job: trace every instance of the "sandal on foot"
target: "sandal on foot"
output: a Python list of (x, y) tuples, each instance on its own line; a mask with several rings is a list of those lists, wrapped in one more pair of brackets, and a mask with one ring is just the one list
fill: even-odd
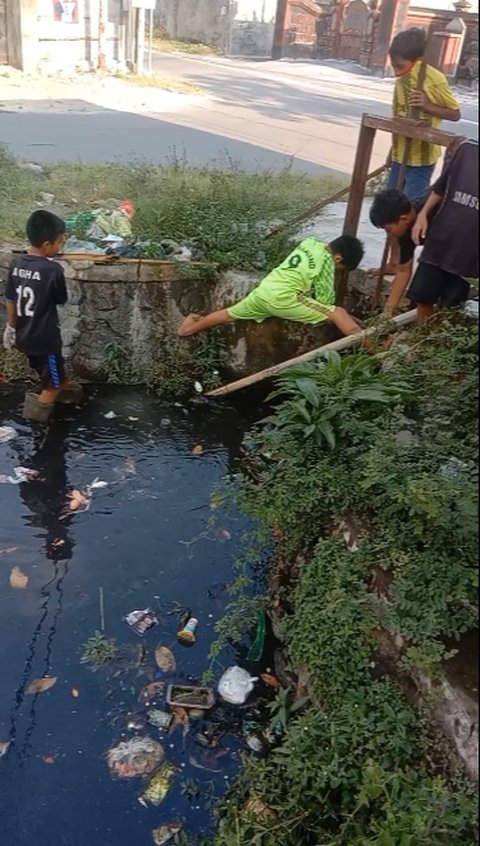
[(47, 423), (51, 416), (54, 409), (54, 403), (41, 403), (37, 394), (33, 393), (26, 393), (25, 397), (23, 413), (24, 418), (32, 422)]
[(66, 388), (60, 392), (56, 401), (60, 404), (78, 404), (82, 401), (83, 397), (83, 390), (82, 386), (76, 383), (70, 383), (68, 388)]

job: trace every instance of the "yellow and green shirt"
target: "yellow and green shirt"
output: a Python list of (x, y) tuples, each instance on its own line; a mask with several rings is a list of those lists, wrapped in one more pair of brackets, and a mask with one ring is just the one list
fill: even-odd
[[(451, 90), (445, 75), (438, 70), (431, 66), (427, 66), (425, 80), (423, 88), (429, 100), (437, 106), (458, 110), (459, 104)], [(418, 87), (418, 80), (421, 63), (417, 62), (410, 72), (404, 76), (397, 78), (394, 91), (393, 110), (394, 117), (407, 117), (409, 113), (409, 97)], [(412, 140), (410, 154), (406, 165), (416, 167), (432, 165), (436, 163), (441, 154), (441, 148), (437, 145), (418, 140)], [(403, 162), (406, 140), (405, 136), (394, 134), (392, 141), (392, 160), (399, 163)], [(422, 120), (426, 119), (432, 127), (437, 129), (441, 127), (442, 120), (422, 112), (420, 116)]]

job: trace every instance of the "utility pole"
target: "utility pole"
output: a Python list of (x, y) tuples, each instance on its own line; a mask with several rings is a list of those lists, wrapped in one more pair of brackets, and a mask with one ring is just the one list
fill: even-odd
[(140, 75), (144, 75), (144, 64), (145, 42), (145, 7), (143, 6), (138, 8), (137, 21), (137, 43), (136, 72)]
[(98, 56), (97, 65), (98, 69), (102, 70), (106, 68), (106, 51), (105, 42), (106, 34), (105, 11), (105, 5), (108, 0), (99, 0), (98, 7)]

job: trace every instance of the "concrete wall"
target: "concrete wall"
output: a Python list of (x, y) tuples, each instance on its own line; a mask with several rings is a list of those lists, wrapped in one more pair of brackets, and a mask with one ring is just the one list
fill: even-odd
[[(5, 3), (6, 13), (0, 16), (0, 48), (2, 41), (2, 20), (7, 38), (7, 63), (26, 72), (34, 72), (40, 67), (53, 70), (69, 70), (79, 66), (86, 68), (96, 66), (98, 57), (99, 0), (59, 0), (57, 5), (54, 0), (0, 0)], [(104, 50), (108, 66), (124, 60), (125, 26), (128, 12), (126, 0), (106, 0), (105, 11), (106, 18)]]
[[(162, 358), (162, 346), (170, 347), (177, 342), (176, 328), (183, 316), (193, 311), (207, 312), (238, 300), (253, 288), (259, 277), (250, 274), (229, 271), (216, 280), (175, 278), (171, 281), (158, 281), (158, 268), (136, 262), (112, 266), (96, 265), (90, 261), (63, 262), (69, 293), (69, 303), (60, 310), (64, 353), (76, 375), (84, 379), (99, 380), (102, 376), (106, 345), (114, 341), (126, 352), (128, 361), (137, 362), (147, 375)], [(231, 372), (241, 375), (257, 371), (336, 338), (334, 326), (325, 324), (315, 328), (270, 318), (261, 325), (244, 321), (224, 330)], [(0, 278), (5, 280), (12, 253), (0, 250)]]
[(277, 0), (237, 0), (232, 4), (229, 32), (228, 51), (231, 55), (246, 56), (259, 56), (266, 57), (271, 56), (272, 52), (277, 4)]
[[(75, 0), (76, 8), (61, 20), (55, 20), (53, 0), (37, 0), (38, 10), (37, 36), (38, 40), (37, 52), (39, 64), (65, 69), (86, 65), (96, 67), (98, 58), (99, 0)], [(110, 0), (106, 3), (105, 52), (108, 65), (117, 61), (123, 61), (124, 28), (126, 21), (127, 10), (123, 0)]]
[(218, 47), (230, 55), (249, 56), (271, 56), (277, 0), (159, 0), (155, 16), (157, 26), (162, 26), (172, 38), (201, 42)]
[(158, 0), (155, 15), (156, 25), (164, 28), (170, 37), (200, 42), (224, 49), (228, 31), (228, 0)]

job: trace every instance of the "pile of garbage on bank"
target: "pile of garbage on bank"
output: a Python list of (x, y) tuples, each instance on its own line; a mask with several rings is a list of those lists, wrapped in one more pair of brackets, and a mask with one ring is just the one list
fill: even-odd
[(129, 199), (121, 201), (111, 199), (105, 206), (71, 215), (66, 218), (67, 237), (64, 247), (64, 253), (83, 253), (102, 254), (124, 258), (138, 258), (187, 262), (205, 260), (205, 254), (199, 246), (192, 242), (183, 244), (168, 238), (156, 240), (140, 240), (134, 234), (132, 225), (135, 214), (135, 207)]

